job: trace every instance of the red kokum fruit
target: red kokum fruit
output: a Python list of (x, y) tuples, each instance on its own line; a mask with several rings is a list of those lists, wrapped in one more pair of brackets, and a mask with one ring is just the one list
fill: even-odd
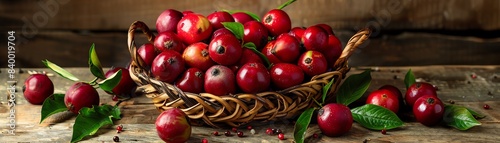
[(269, 61), (270, 63), (275, 64), (280, 63), (284, 63), (275, 55), (274, 55), (272, 51), (276, 44), (276, 40), (272, 40), (274, 41), (269, 41), (261, 51), (262, 55), (263, 53)]
[(179, 38), (184, 41), (184, 43), (188, 45), (208, 39), (213, 31), (212, 25), (210, 23), (207, 18), (200, 14), (192, 13), (184, 16), (179, 22), (177, 26), (177, 33)]
[(260, 92), (265, 91), (269, 89), (270, 83), (270, 75), (266, 67), (261, 63), (248, 63), (244, 65), (238, 70), (238, 71), (236, 75), (236, 81), (240, 89), (244, 91), (246, 93), (256, 93)]
[(326, 31), (328, 35), (335, 35), (331, 27), (332, 26), (330, 26), (326, 24), (317, 24), (313, 26), (317, 26), (325, 30), (325, 33)]
[(183, 16), (185, 16), (189, 14), (193, 14), (195, 12), (188, 10), (184, 10), (186, 11), (182, 11)]
[(310, 77), (324, 73), (327, 71), (327, 62), (324, 56), (320, 52), (314, 51), (308, 51), (304, 53), (300, 56), (300, 57), (297, 65), (307, 74), (305, 75), (312, 76)]
[(299, 58), (301, 49), (300, 48), (300, 43), (292, 36), (285, 33), (285, 34), (280, 35), (276, 40), (273, 47), (265, 47), (267, 48), (271, 48), (270, 50), (271, 54), (272, 54), (282, 62), (289, 63), (296, 63), (297, 59)]
[(334, 35), (329, 35), (328, 38), (328, 44), (327, 48), (319, 52), (322, 52), (327, 60), (329, 66), (333, 68), (334, 65), (337, 59), (341, 56), (342, 52), (342, 45), (339, 39)]
[(98, 93), (94, 87), (87, 83), (81, 82), (77, 82), (68, 89), (64, 97), (64, 102), (69, 111), (78, 114), (79, 110), (84, 107), (87, 107), (92, 108), (95, 104), (95, 106), (99, 105), (100, 98), (99, 97)]
[(236, 84), (235, 75), (232, 70), (224, 66), (220, 65), (214, 65), (205, 72), (204, 85), (205, 92), (213, 94), (219, 96), (231, 94), (235, 93), (236, 89)]
[(241, 57), (238, 62), (237, 65), (241, 67), (242, 66), (246, 64), (247, 63), (262, 63), (263, 65), (263, 62), (261, 58), (254, 52), (251, 50), (247, 48), (243, 48), (243, 52)]
[(208, 49), (209, 47), (209, 55), (212, 60), (219, 64), (227, 66), (237, 63), (240, 58), (242, 54), (243, 49), (240, 44), (239, 41), (234, 35), (227, 34), (225, 35), (221, 35), (214, 38), (210, 43)]
[(328, 35), (323, 29), (317, 26), (312, 26), (310, 27), (309, 27), (305, 30), (301, 40), (306, 50), (325, 51), (327, 48), (329, 40)]
[(171, 32), (164, 32), (157, 35), (154, 42), (154, 46), (161, 52), (162, 51), (171, 50), (175, 51), (179, 53), (182, 53), (185, 47), (185, 46), (182, 41), (175, 33)]
[(278, 63), (274, 65), (273, 65), (269, 71), (270, 71), (271, 79), (273, 86), (279, 89), (284, 89), (298, 85), (302, 83), (304, 79), (304, 74), (302, 70), (296, 65), (288, 63)]
[(204, 80), (204, 72), (201, 70), (197, 68), (189, 68), (176, 80), (175, 85), (177, 87), (180, 89), (185, 92), (198, 93), (196, 94), (203, 92)]
[(255, 44), (257, 48), (258, 49), (262, 49), (262, 47), (264, 47), (268, 40), (268, 32), (266, 28), (263, 24), (257, 21), (250, 21), (244, 24), (244, 32), (243, 41), (246, 42), (251, 42)]
[(432, 126), (437, 124), (443, 119), (444, 111), (445, 110), (444, 105), (440, 99), (436, 96), (432, 95), (424, 95), (417, 99), (413, 107), (413, 113), (417, 121), (426, 126)]
[(282, 10), (278, 9), (273, 9), (268, 12), (263, 16), (261, 21), (263, 24), (268, 30), (272, 36), (278, 36), (282, 34), (282, 33), (286, 33), (290, 31), (291, 27), (291, 20), (287, 13)]
[(111, 76), (119, 70), (123, 71), (122, 72), (121, 78), (119, 83), (112, 89), (112, 95), (117, 95), (123, 97), (131, 97), (131, 96), (135, 90), (136, 84), (131, 78), (130, 75), (129, 70), (126, 69), (122, 67), (116, 67), (111, 69), (105, 73), (105, 77), (107, 78)]
[(404, 99), (402, 94), (400, 90), (396, 87), (392, 85), (384, 85), (378, 89), (385, 89), (390, 91), (396, 95), (398, 97), (399, 103), (400, 108), (404, 106), (405, 102), (404, 104)]
[(256, 20), (251, 17), (251, 16), (244, 12), (236, 12), (232, 14), (233, 17), (235, 22), (240, 22), (238, 23), (244, 24), (250, 21), (254, 21)]
[(155, 122), (155, 125), (158, 136), (164, 141), (168, 143), (182, 143), (186, 142), (190, 138), (192, 130), (189, 120), (186, 114), (181, 110), (177, 108), (171, 108), (162, 112), (157, 118)]
[(218, 29), (213, 32), (211, 40), (215, 39), (214, 38), (219, 36), (222, 35), (228, 34), (233, 35), (233, 33), (227, 29), (225, 28), (221, 28), (219, 29)]
[(214, 30), (222, 28), (224, 28), (224, 25), (223, 27), (222, 22), (234, 22), (234, 17), (233, 19), (232, 15), (225, 11), (217, 11), (208, 15), (207, 18), (211, 24)]
[(46, 98), (47, 98), (54, 93), (54, 86), (52, 82), (48, 76), (44, 74), (35, 74), (31, 75), (25, 80), (23, 88), (23, 93), (26, 100), (30, 103), (34, 105), (42, 105)]
[(437, 96), (436, 90), (435, 89), (431, 84), (423, 82), (417, 82), (408, 87), (406, 94), (405, 95), (406, 106), (407, 105), (412, 108), (416, 100), (422, 96), (426, 95), (430, 95)]
[(399, 100), (397, 96), (392, 91), (385, 89), (381, 89), (373, 91), (369, 94), (367, 100), (366, 99), (366, 104), (372, 104), (384, 107), (385, 108), (390, 110), (395, 113), (398, 113), (399, 109)]
[(181, 55), (177, 52), (171, 50), (167, 50), (160, 53), (154, 60), (151, 68), (151, 72), (154, 78), (164, 82), (171, 83), (184, 71), (185, 67), (185, 63)]
[(145, 43), (147, 44), (144, 44), (137, 49), (138, 54), (143, 61), (144, 61), (145, 65), (145, 66), (150, 67), (152, 64), (154, 59), (158, 54), (158, 53), (153, 44), (149, 43)]
[(164, 11), (158, 16), (156, 23), (157, 32), (159, 33), (168, 32), (172, 32), (176, 33), (177, 29), (177, 25), (180, 20), (183, 16), (184, 15), (180, 12), (176, 10), (172, 9), (168, 9)]
[(295, 37), (297, 40), (301, 42), (302, 37), (304, 33), (305, 29), (304, 27), (295, 27), (291, 29), (288, 34)]
[(353, 123), (353, 119), (352, 114), (349, 108), (343, 104), (331, 103), (324, 106), (319, 110), (318, 109), (318, 114), (317, 119), (318, 125), (322, 133), (327, 136), (332, 137), (340, 136), (348, 132), (351, 128)]
[(205, 71), (209, 68), (215, 64), (215, 62), (210, 58), (208, 49), (208, 45), (202, 42), (198, 42), (193, 44), (192, 44), (187, 47), (182, 55), (182, 57), (187, 65), (191, 67), (197, 68), (203, 71)]

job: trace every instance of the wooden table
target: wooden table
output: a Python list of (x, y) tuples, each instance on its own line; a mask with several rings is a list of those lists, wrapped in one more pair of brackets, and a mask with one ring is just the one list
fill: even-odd
[[(429, 66), (407, 67), (353, 67), (349, 74), (359, 73), (366, 69), (372, 69), (372, 81), (368, 92), (372, 91), (385, 84), (395, 85), (405, 92), (403, 80), (406, 71), (411, 68), (414, 72), (418, 80), (423, 80), (439, 86), (438, 95), (445, 102), (453, 100), (456, 104), (466, 106), (487, 116), (479, 121), (483, 124), (466, 131), (462, 131), (449, 127), (444, 126), (426, 127), (414, 121), (407, 121), (403, 127), (393, 130), (389, 130), (387, 135), (383, 135), (378, 131), (368, 130), (355, 123), (349, 133), (341, 137), (334, 138), (323, 136), (316, 138), (311, 137), (313, 133), (321, 133), (316, 125), (312, 124), (308, 130), (306, 142), (438, 142), (498, 142), (500, 133), (500, 83), (500, 66)], [(16, 96), (15, 117), (15, 135), (10, 135), (8, 126), (10, 111), (6, 98), (6, 94), (2, 94), (0, 108), (0, 142), (69, 142), (75, 117), (67, 112), (56, 115), (39, 124), (41, 106), (32, 105), (26, 102), (21, 91), (24, 80), (29, 75), (26, 71), (33, 70), (41, 71), (46, 69), (22, 69), (23, 73), (16, 73), (14, 78), (18, 80)], [(122, 142), (162, 142), (156, 134), (154, 123), (159, 113), (152, 104), (151, 100), (146, 97), (138, 97), (120, 104), (123, 116), (121, 120), (115, 121), (115, 125), (101, 128), (95, 135), (84, 138), (83, 142), (112, 142), (113, 136), (119, 136)], [(253, 136), (247, 129), (242, 129), (247, 137), (241, 138), (237, 137), (215, 136), (210, 134), (214, 131), (224, 132), (231, 129), (216, 129), (208, 127), (194, 127), (189, 142), (200, 142), (205, 137), (211, 142), (293, 142), (293, 120), (283, 120), (274, 122), (258, 123), (254, 127), (257, 133)], [(56, 75), (51, 78), (55, 85), (55, 93), (63, 93), (72, 83)], [(281, 141), (275, 136), (265, 135), (265, 129), (269, 127), (279, 128), (284, 131), (286, 140)], [(69, 68), (70, 72), (83, 79), (91, 80), (90, 72), (85, 68)], [(8, 86), (7, 79), (7, 69), (1, 69), (0, 86), (0, 92), (5, 93)], [(115, 105), (110, 96), (100, 90), (101, 103)], [(115, 127), (119, 124), (123, 124), (125, 132), (115, 133)], [(484, 104), (490, 105), (492, 109), (486, 110), (482, 108)], [(478, 75), (473, 79), (472, 74)]]

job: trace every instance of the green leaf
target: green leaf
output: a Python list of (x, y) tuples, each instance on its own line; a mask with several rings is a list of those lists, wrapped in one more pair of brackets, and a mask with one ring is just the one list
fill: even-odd
[(105, 125), (112, 124), (113, 124), (113, 122), (112, 118), (116, 119), (120, 119), (120, 113), (121, 115), (119, 108), (116, 106), (107, 105), (103, 105), (101, 106), (95, 106), (92, 108), (85, 107), (81, 109), (78, 116), (76, 117), (75, 122), (73, 126), (73, 133), (72, 137), (71, 142), (75, 142), (79, 141), (85, 137), (86, 136), (95, 134), (98, 130), (100, 128)]
[(445, 105), (445, 111), (444, 115), (443, 120), (446, 124), (460, 130), (467, 130), (475, 126), (481, 125), (481, 123), (477, 121), (469, 111), (467, 108), (461, 106), (451, 105)]
[(67, 111), (67, 108), (64, 101), (64, 94), (54, 94), (50, 96), (43, 102), (43, 104), (41, 110), (41, 118), (40, 123), (41, 123), (48, 117), (54, 114), (61, 112)]
[(237, 11), (232, 10), (234, 11), (230, 10), (222, 10), (228, 12), (228, 13), (233, 14), (238, 12), (242, 12), (247, 14), (255, 20), (259, 22), (260, 22), (260, 18), (257, 14), (247, 11), (241, 11), (235, 10)]
[(354, 120), (364, 127), (369, 129), (378, 130), (386, 129), (387, 130), (396, 128), (402, 126), (405, 122), (401, 121), (395, 113), (381, 106), (370, 104), (365, 104), (365, 105), (352, 109), (351, 110), (353, 117)]
[(465, 108), (477, 119), (481, 119), (486, 117), (486, 116), (475, 111), (469, 108)]
[(409, 69), (405, 76), (404, 82), (406, 86), (407, 89), (413, 84), (417, 81), (416, 80), (414, 74), (413, 74), (411, 69)]
[(119, 70), (116, 72), (108, 78), (99, 82), (98, 83), (99, 87), (103, 90), (105, 91), (112, 92), (112, 89), (117, 85), (118, 85), (121, 79), (122, 75), (122, 71), (120, 70)]
[(296, 1), (297, 0), (288, 0), (288, 1), (279, 6), (277, 9), (282, 9)]
[(251, 50), (255, 53), (263, 60), (265, 65), (266, 65), (268, 69), (271, 67), (271, 64), (266, 56), (262, 53), (256, 49), (256, 45), (254, 43), (250, 42), (246, 43), (242, 46), (245, 47)]
[(309, 125), (314, 112), (315, 108), (308, 108), (301, 114), (297, 120), (297, 121), (294, 128), (294, 139), (296, 143), (303, 143), (305, 139), (305, 134)]
[(334, 82), (335, 78), (332, 78), (331, 81), (322, 88), (322, 102), (320, 103), (324, 104), (325, 100), (329, 90), (330, 90), (331, 87)]
[(61, 76), (67, 79), (74, 81), (79, 81), (79, 79), (69, 72), (68, 71), (53, 63), (48, 60), (44, 59), (46, 60), (42, 60), (42, 61), (45, 66)]
[(340, 87), (338, 93), (338, 94), (336, 99), (338, 104), (339, 103), (346, 105), (346, 106), (357, 100), (365, 93), (369, 86), (371, 81), (371, 77), (370, 72), (371, 71), (367, 70), (362, 73), (349, 76)]
[(95, 44), (92, 44), (92, 45), (89, 51), (89, 62), (88, 60), (90, 70), (93, 75), (99, 78), (104, 79), (105, 79), (104, 73), (102, 67), (102, 66), (95, 50)]
[(226, 29), (227, 29), (233, 33), (236, 37), (237, 39), (242, 40), (243, 38), (244, 32), (244, 28), (243, 24), (242, 24), (238, 22), (222, 22), (222, 23)]

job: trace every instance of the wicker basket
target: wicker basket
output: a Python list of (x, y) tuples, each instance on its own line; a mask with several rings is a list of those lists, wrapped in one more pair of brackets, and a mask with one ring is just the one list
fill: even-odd
[(236, 127), (246, 124), (253, 121), (267, 121), (271, 120), (297, 118), (305, 108), (316, 106), (313, 99), (317, 100), (321, 98), (322, 87), (328, 83), (333, 78), (335, 79), (329, 94), (335, 93), (342, 80), (350, 68), (348, 67), (347, 60), (356, 48), (364, 42), (369, 37), (370, 29), (363, 29), (350, 38), (339, 59), (336, 61), (334, 71), (327, 72), (323, 74), (312, 77), (310, 81), (281, 91), (272, 91), (255, 94), (240, 93), (231, 95), (218, 96), (208, 93), (195, 94), (182, 91), (173, 85), (151, 78), (148, 67), (143, 67), (144, 63), (137, 53), (137, 48), (134, 42), (134, 36), (136, 29), (141, 29), (151, 43), (153, 43), (155, 37), (144, 22), (138, 21), (131, 24), (128, 34), (128, 41), (129, 49), (132, 59), (130, 70), (132, 79), (139, 85), (136, 93), (143, 94), (153, 100), (154, 105), (161, 111), (171, 108), (178, 108), (185, 112), (189, 117), (193, 125), (201, 125), (206, 124), (215, 127), (222, 125), (228, 125)]

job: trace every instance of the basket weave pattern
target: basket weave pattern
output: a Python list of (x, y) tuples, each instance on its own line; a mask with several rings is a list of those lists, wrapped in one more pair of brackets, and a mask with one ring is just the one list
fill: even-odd
[(195, 94), (182, 91), (173, 85), (154, 79), (149, 72), (149, 67), (145, 67), (144, 63), (137, 53), (137, 48), (134, 42), (134, 37), (136, 29), (141, 29), (151, 43), (154, 42), (155, 36), (143, 22), (139, 21), (135, 21), (129, 28), (128, 37), (128, 48), (132, 58), (131, 66), (129, 70), (132, 78), (139, 86), (137, 90), (137, 94), (143, 94), (152, 100), (155, 106), (161, 111), (171, 108), (178, 108), (185, 112), (191, 120), (194, 125), (201, 125), (206, 124), (215, 127), (222, 125), (228, 125), (237, 127), (253, 121), (265, 121), (285, 118), (286, 119), (296, 117), (306, 108), (316, 106), (314, 100), (320, 101), (322, 91), (322, 87), (327, 84), (330, 80), (335, 79), (329, 94), (335, 93), (342, 80), (350, 68), (348, 67), (347, 60), (353, 53), (355, 49), (368, 39), (370, 32), (369, 28), (361, 30), (351, 37), (344, 49), (340, 57), (335, 63), (334, 70), (312, 77), (310, 81), (301, 84), (281, 91), (271, 91), (254, 94), (240, 93), (222, 96), (218, 96), (208, 93)]

